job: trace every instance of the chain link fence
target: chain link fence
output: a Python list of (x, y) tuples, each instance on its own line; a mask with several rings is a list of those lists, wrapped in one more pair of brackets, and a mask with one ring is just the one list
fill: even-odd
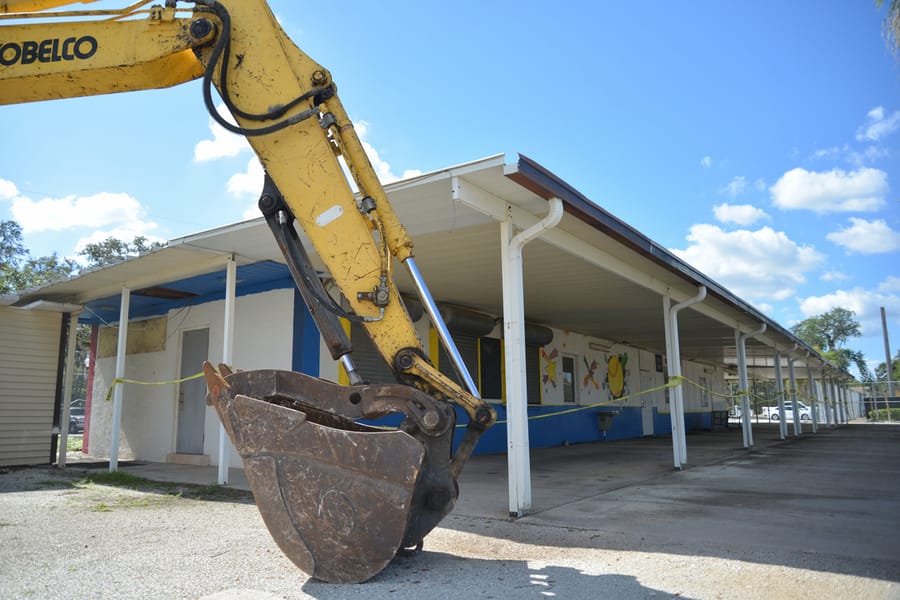
[(868, 420), (874, 422), (900, 422), (900, 381), (878, 381), (867, 384), (865, 391), (866, 395), (863, 400)]

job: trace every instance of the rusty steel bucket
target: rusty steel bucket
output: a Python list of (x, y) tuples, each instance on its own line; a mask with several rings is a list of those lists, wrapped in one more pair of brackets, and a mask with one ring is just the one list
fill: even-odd
[[(256, 370), (231, 373), (226, 367), (203, 364), (209, 392), (208, 402), (213, 405), (241, 458), (260, 513), (275, 542), (295, 564), (312, 577), (329, 582), (364, 582), (379, 573), (404, 549), (421, 548), (423, 538), (452, 510), (459, 493), (451, 463), (451, 447), (456, 415), (452, 407), (410, 387), (398, 384), (341, 386), (299, 373), (279, 370)], [(356, 421), (377, 419), (392, 413), (405, 415), (399, 428), (391, 430), (361, 424)]]

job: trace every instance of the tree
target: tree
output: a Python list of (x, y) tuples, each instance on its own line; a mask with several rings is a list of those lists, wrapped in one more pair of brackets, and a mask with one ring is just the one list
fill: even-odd
[(110, 236), (101, 242), (88, 244), (78, 254), (86, 258), (89, 267), (101, 267), (125, 260), (131, 256), (138, 256), (163, 245), (157, 242), (149, 243), (147, 237), (138, 235), (130, 243)]
[(857, 337), (861, 335), (859, 323), (855, 319), (854, 311), (837, 307), (825, 313), (806, 319), (795, 325), (790, 329), (794, 334), (808, 344), (821, 351), (830, 352), (840, 348), (851, 337)]
[[(898, 350), (894, 357), (891, 360), (892, 366), (890, 379), (895, 382), (900, 381), (900, 350)], [(886, 381), (888, 377), (887, 367), (885, 362), (881, 362), (875, 369), (875, 378), (880, 381)]]
[(22, 233), (21, 226), (15, 221), (2, 221), (0, 224), (0, 264), (6, 265), (14, 262), (24, 255), (28, 253), (22, 241)]
[(820, 352), (840, 369), (845, 370), (849, 367), (851, 363), (856, 365), (863, 380), (872, 379), (862, 353), (842, 347), (849, 338), (861, 336), (860, 324), (856, 321), (854, 311), (836, 307), (821, 315), (811, 317), (791, 327), (792, 333), (806, 343)]
[[(884, 22), (883, 34), (891, 49), (896, 54), (900, 48), (900, 0), (891, 0), (888, 5), (888, 10)], [(885, 0), (876, 0), (876, 5), (880, 10), (885, 4)]]
[[(59, 257), (56, 253), (41, 257), (32, 257), (29, 250), (24, 246), (21, 226), (14, 220), (0, 221), (0, 294), (6, 294), (40, 286), (72, 276), (79, 272), (79, 265), (72, 259)], [(124, 260), (130, 256), (136, 256), (162, 246), (157, 242), (149, 242), (145, 236), (135, 236), (130, 243), (111, 237), (101, 242), (86, 245), (79, 255), (85, 257), (88, 268), (100, 267)]]
[(77, 264), (71, 259), (58, 257), (55, 253), (49, 256), (34, 258), (24, 246), (21, 227), (17, 222), (3, 220), (0, 224), (0, 295), (43, 285), (52, 281), (66, 278), (77, 272)]
[(873, 380), (873, 375), (869, 370), (862, 351), (856, 351), (845, 348), (841, 348), (830, 352), (825, 352), (824, 355), (827, 358), (840, 369), (846, 371), (852, 363), (854, 364), (859, 372), (861, 381), (868, 382)]

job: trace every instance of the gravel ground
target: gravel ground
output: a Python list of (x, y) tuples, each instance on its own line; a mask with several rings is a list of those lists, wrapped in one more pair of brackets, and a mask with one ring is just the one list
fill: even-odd
[(341, 599), (346, 598), (592, 598), (873, 598), (900, 599), (900, 585), (888, 581), (816, 570), (767, 564), (764, 558), (751, 562), (689, 555), (623, 548), (612, 532), (556, 527), (450, 515), (426, 540), (425, 550), (413, 558), (399, 558), (369, 583), (339, 586), (310, 580), (283, 556), (267, 532), (248, 493), (228, 489), (138, 482), (135, 489), (86, 480), (83, 472), (45, 468), (0, 470), (0, 599), (37, 598), (201, 598), (207, 600), (293, 598)]

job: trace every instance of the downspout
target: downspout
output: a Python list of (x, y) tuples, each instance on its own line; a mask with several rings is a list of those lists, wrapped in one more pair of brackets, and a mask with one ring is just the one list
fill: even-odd
[(515, 517), (521, 516), (532, 506), (528, 430), (523, 277), (522, 255), (523, 247), (546, 230), (557, 226), (563, 217), (563, 202), (558, 198), (551, 198), (548, 213), (541, 221), (514, 235), (514, 228), (511, 218), (501, 222), (501, 243), (505, 356), (506, 399), (507, 415), (509, 498), (509, 515)]
[(737, 353), (740, 385), (742, 396), (742, 419), (743, 441), (745, 448), (752, 448), (754, 444), (750, 414), (749, 387), (747, 368), (746, 349), (746, 340), (758, 336), (765, 332), (767, 327), (764, 322), (758, 329), (745, 334), (738, 330), (737, 341)]
[[(666, 332), (668, 367), (669, 378), (681, 377), (682, 373), (681, 364), (678, 321), (677, 315), (681, 310), (705, 300), (707, 293), (707, 287), (700, 285), (696, 295), (673, 306), (668, 306), (670, 302), (669, 296), (664, 296), (664, 305), (666, 321)], [(672, 388), (671, 396), (672, 400), (670, 407), (674, 463), (674, 469), (681, 469), (683, 464), (687, 462), (686, 434), (684, 418), (683, 385), (677, 385)]]

